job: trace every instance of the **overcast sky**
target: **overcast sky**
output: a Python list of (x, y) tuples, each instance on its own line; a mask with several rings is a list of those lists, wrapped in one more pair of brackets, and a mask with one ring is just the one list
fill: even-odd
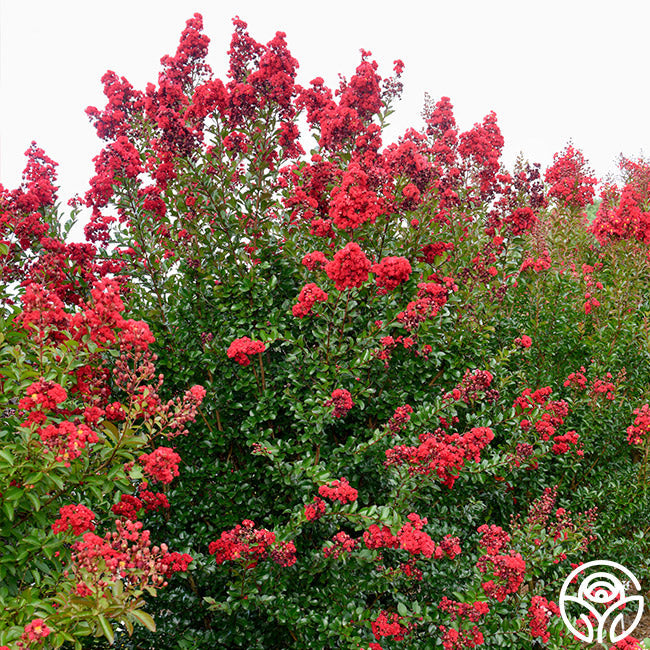
[(92, 169), (91, 159), (102, 148), (83, 110), (89, 105), (105, 106), (100, 79), (109, 68), (140, 89), (157, 78), (161, 56), (174, 53), (186, 21), (196, 11), (204, 16), (204, 32), (211, 38), (209, 61), (216, 76), (225, 79), (233, 16), (240, 15), (255, 39), (266, 44), (278, 30), (286, 32), (289, 48), (300, 64), (297, 82), (305, 84), (318, 75), (336, 87), (339, 72), (350, 77), (360, 59), (360, 47), (372, 52), (384, 77), (390, 75), (395, 58), (405, 62), (403, 94), (384, 144), (396, 139), (409, 126), (419, 127), (425, 91), (435, 99), (450, 96), (460, 128), (466, 130), (494, 109), (505, 140), (504, 163), (510, 167), (519, 152), (546, 167), (570, 139), (582, 150), (600, 177), (613, 171), (620, 152), (633, 157), (650, 152), (649, 3), (638, 0), (595, 1), (567, 0), (399, 0), (390, 3), (329, 0), (325, 2), (290, 1), (116, 0), (101, 3), (88, 0), (0, 0), (0, 182), (11, 190), (19, 184), (28, 145), (34, 139), (58, 164), (62, 198), (85, 192)]

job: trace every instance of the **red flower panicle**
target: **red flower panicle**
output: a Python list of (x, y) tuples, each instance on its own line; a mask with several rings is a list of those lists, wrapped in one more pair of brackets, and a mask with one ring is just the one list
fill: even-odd
[(343, 504), (355, 501), (358, 496), (358, 491), (349, 485), (347, 479), (343, 478), (339, 480), (335, 480), (326, 485), (319, 486), (319, 492), (320, 496), (334, 500), (336, 500)]
[(266, 350), (266, 346), (262, 341), (252, 340), (247, 336), (234, 340), (229, 347), (227, 351), (227, 356), (233, 359), (242, 366), (248, 366), (250, 362), (249, 356), (260, 353), (262, 353)]
[(334, 417), (339, 418), (344, 417), (352, 408), (354, 404), (350, 392), (345, 389), (335, 389), (332, 393), (331, 398), (325, 402), (324, 406), (334, 406), (332, 413)]
[(80, 504), (72, 504), (63, 506), (59, 509), (60, 517), (52, 525), (52, 529), (55, 534), (67, 531), (70, 527), (74, 535), (80, 535), (87, 531), (94, 531), (95, 527), (93, 522), (96, 516), (90, 509)]
[(325, 268), (328, 277), (335, 282), (336, 289), (342, 291), (347, 288), (359, 287), (368, 279), (371, 266), (370, 262), (357, 243), (351, 242), (335, 254), (333, 260), (328, 263)]

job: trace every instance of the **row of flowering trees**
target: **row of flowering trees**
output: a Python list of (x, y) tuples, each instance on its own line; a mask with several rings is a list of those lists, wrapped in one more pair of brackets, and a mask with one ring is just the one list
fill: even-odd
[[(141, 92), (111, 71), (102, 78), (107, 105), (86, 110), (104, 144), (86, 195), (74, 202), (67, 222), (57, 204), (55, 163), (33, 144), (20, 188), (0, 194), (1, 315), (0, 354), (0, 647), (104, 647), (98, 639), (130, 648), (562, 648), (580, 647), (562, 623), (556, 602), (563, 579), (577, 563), (596, 558), (622, 560), (648, 585), (648, 447), (650, 165), (623, 159), (621, 183), (607, 183), (595, 208), (596, 179), (579, 151), (568, 145), (546, 171), (520, 160), (510, 172), (499, 163), (503, 141), (494, 113), (462, 133), (447, 98), (425, 103), (422, 129), (410, 129), (395, 143), (383, 143), (383, 129), (401, 90), (401, 61), (385, 79), (366, 50), (353, 75), (333, 91), (319, 77), (301, 87), (283, 32), (263, 46), (235, 18), (227, 82), (214, 77), (206, 61), (208, 42), (198, 13), (187, 22), (175, 55), (162, 57), (159, 79)], [(91, 213), (83, 243), (70, 243), (65, 236), (82, 206)], [(300, 118), (307, 122), (312, 149), (297, 128)]]

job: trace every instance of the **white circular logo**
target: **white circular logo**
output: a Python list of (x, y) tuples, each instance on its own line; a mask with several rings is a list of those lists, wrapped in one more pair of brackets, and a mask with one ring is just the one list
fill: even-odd
[[(597, 560), (582, 564), (573, 570), (563, 583), (559, 599), (559, 606), (562, 619), (569, 630), (581, 641), (604, 643), (608, 635), (613, 644), (629, 636), (639, 623), (643, 612), (644, 601), (641, 595), (625, 596), (625, 588), (633, 584), (638, 592), (641, 588), (640, 583), (628, 569), (620, 564), (606, 560)], [(633, 621), (626, 630), (623, 615), (623, 607), (637, 602), (638, 608)], [(567, 609), (567, 603), (576, 603), (583, 612), (575, 623), (569, 620)], [(566, 595), (570, 587), (577, 589), (577, 595)], [(624, 576), (623, 580), (610, 570), (614, 569)], [(577, 621), (582, 621), (581, 630), (576, 628)], [(576, 579), (576, 585), (571, 584)]]

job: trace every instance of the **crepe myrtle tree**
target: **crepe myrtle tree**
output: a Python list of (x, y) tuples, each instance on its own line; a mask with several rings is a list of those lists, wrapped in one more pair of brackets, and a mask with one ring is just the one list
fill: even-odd
[(559, 617), (558, 590), (573, 566), (596, 557), (625, 560), (647, 585), (647, 439), (648, 165), (643, 160), (622, 162), (623, 187), (605, 186), (594, 221), (585, 218), (598, 182), (581, 153), (570, 144), (545, 171), (521, 159), (510, 172), (499, 162), (503, 140), (493, 112), (465, 132), (457, 126), (449, 98), (425, 101), (423, 124), (386, 145), (382, 134), (401, 90), (402, 61), (384, 78), (367, 50), (351, 77), (330, 90), (319, 76), (303, 86), (296, 82), (298, 66), (281, 31), (264, 46), (235, 18), (226, 78), (216, 78), (206, 62), (209, 42), (197, 13), (187, 23), (174, 56), (163, 56), (158, 80), (140, 91), (110, 70), (102, 79), (108, 104), (86, 110), (103, 143), (88, 190), (71, 211), (90, 210), (85, 244), (69, 244), (55, 199), (54, 164), (34, 144), (21, 189), (3, 192), (4, 282), (18, 293), (5, 303), (4, 353), (14, 364), (2, 375), (6, 412), (0, 468), (8, 477), (0, 568), (11, 581), (1, 592), (10, 627), (0, 638), (7, 647), (102, 646), (85, 635), (98, 634), (127, 648), (579, 648)]

